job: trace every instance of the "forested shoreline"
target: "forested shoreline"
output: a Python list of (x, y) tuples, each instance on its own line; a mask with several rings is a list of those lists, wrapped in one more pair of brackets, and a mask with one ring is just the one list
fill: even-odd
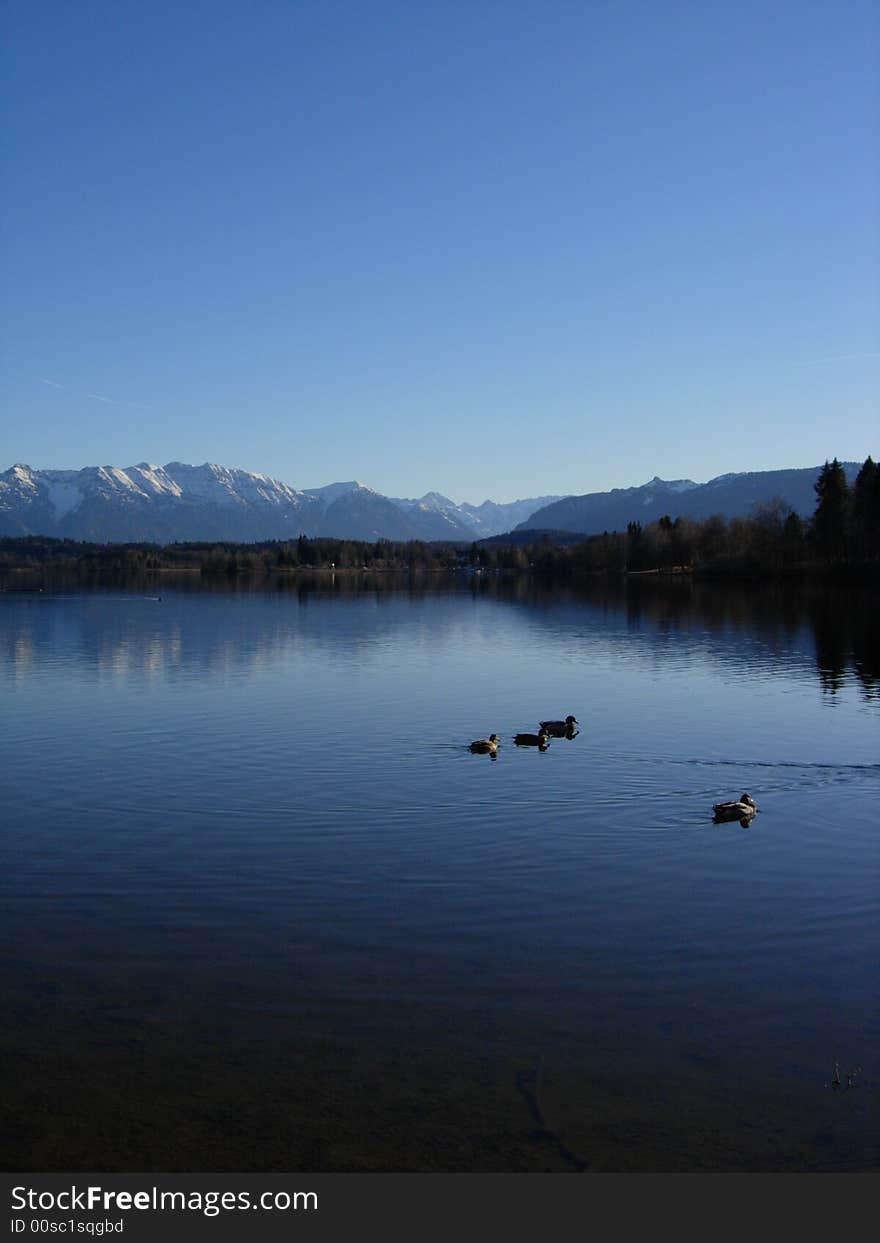
[(835, 576), (880, 581), (880, 469), (869, 455), (851, 488), (837, 459), (825, 463), (816, 481), (816, 510), (809, 520), (802, 519), (782, 498), (757, 506), (748, 517), (726, 519), (719, 515), (700, 521), (666, 516), (644, 526), (634, 519), (626, 529), (583, 537), (563, 532), (523, 532), (471, 543), (376, 540), (371, 542), (301, 536), (296, 540), (241, 544), (218, 542), (99, 544), (35, 535), (0, 538), (0, 574), (9, 590), (20, 572), (64, 573), (87, 579), (119, 579), (174, 572), (196, 574), (207, 580), (276, 576), (303, 571), (491, 572), (524, 571), (566, 580), (592, 574), (684, 573), (710, 577), (768, 577)]

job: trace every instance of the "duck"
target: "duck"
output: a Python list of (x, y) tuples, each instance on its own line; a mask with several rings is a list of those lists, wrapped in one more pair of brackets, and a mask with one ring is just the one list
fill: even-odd
[(573, 715), (568, 715), (565, 720), (545, 721), (539, 722), (539, 728), (543, 731), (551, 735), (559, 737), (571, 736), (577, 731), (576, 728), (579, 723)]
[(538, 734), (524, 733), (520, 733), (514, 736), (514, 743), (518, 746), (536, 746), (543, 750), (547, 748), (550, 738), (549, 732), (542, 727)]
[(486, 739), (475, 740), (471, 743), (469, 748), (471, 752), (475, 753), (495, 755), (497, 753), (499, 742), (498, 736), (493, 733)]
[(758, 809), (756, 802), (749, 793), (744, 792), (739, 800), (728, 801), (713, 805), (713, 811), (716, 821), (740, 820), (748, 821), (757, 813)]

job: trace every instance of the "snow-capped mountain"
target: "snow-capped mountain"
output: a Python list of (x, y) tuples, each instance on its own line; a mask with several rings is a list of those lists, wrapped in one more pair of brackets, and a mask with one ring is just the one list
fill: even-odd
[[(477, 506), (465, 502), (457, 504), (439, 492), (432, 491), (417, 499), (391, 498), (414, 520), (426, 520), (428, 516), (435, 516), (449, 523), (445, 538), (482, 538), (506, 532), (527, 519), (536, 510), (560, 499), (560, 496), (546, 496), (503, 503), (498, 503), (488, 500)], [(454, 535), (454, 529), (462, 526), (466, 529), (464, 535)], [(444, 538), (438, 535), (431, 538)]]
[(507, 503), (497, 503), (487, 499), (479, 507), (464, 503), (459, 507), (467, 520), (476, 527), (482, 537), (487, 537), (512, 530), (521, 523), (526, 522), (535, 511), (562, 499), (559, 495), (548, 495), (537, 498), (522, 499)]
[(198, 467), (175, 462), (162, 467), (144, 463), (124, 469), (109, 466), (88, 467), (78, 471), (33, 469), (19, 464), (0, 476), (0, 534), (44, 534), (102, 542), (125, 541), (224, 540), (253, 541), (315, 532), (324, 507), (322, 502), (265, 475), (208, 464)]
[(419, 533), (412, 538), (430, 539), (472, 540), (478, 537), (479, 529), (463, 512), (465, 506), (460, 506), (438, 492), (432, 491), (418, 499), (400, 498), (389, 498), (393, 504), (399, 508), (412, 528)]
[(267, 475), (206, 463), (198, 467), (174, 461), (162, 467), (143, 462), (126, 468), (107, 466), (70, 470), (38, 470), (19, 464), (0, 475), (0, 535), (41, 534), (100, 542), (253, 541), (322, 535), (373, 541), (379, 539), (470, 540), (509, 529), (522, 510), (530, 512), (548, 498), (499, 505), (486, 501), (482, 507), (460, 506), (435, 491), (418, 500), (394, 500), (357, 481), (337, 482), (319, 488), (297, 489)]
[(317, 488), (309, 488), (303, 490), (306, 495), (317, 498), (329, 506), (338, 499), (358, 489), (364, 489), (369, 486), (358, 481), (350, 481), (346, 482), (337, 482)]
[[(294, 539), (300, 534), (372, 541), (380, 539), (469, 541), (517, 530), (557, 530), (587, 534), (624, 529), (631, 520), (648, 524), (666, 514), (702, 519), (718, 514), (727, 518), (748, 515), (756, 504), (782, 498), (805, 518), (815, 510), (814, 484), (821, 467), (720, 475), (702, 485), (688, 479), (664, 480), (657, 477), (640, 486), (578, 496), (533, 498), (502, 504), (487, 500), (480, 505), (457, 504), (440, 492), (430, 491), (420, 498), (388, 498), (358, 481), (336, 482), (318, 488), (298, 489), (267, 475), (205, 463), (198, 467), (174, 461), (161, 467), (143, 462), (126, 468), (106, 466), (69, 470), (35, 470), (19, 463), (0, 475), (0, 535), (40, 534), (99, 542), (254, 541)], [(842, 464), (852, 481), (859, 468), (857, 463)]]

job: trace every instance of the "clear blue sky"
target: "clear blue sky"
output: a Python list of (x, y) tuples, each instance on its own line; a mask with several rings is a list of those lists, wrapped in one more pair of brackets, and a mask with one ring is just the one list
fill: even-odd
[(355, 477), (392, 496), (435, 489), (470, 502), (634, 485), (656, 474), (704, 480), (723, 471), (811, 465), (831, 456), (859, 460), (880, 450), (880, 309), (878, 305), (878, 125), (880, 17), (874, 0), (643, 0), (203, 0), (5, 0), (3, 5), (2, 380), (0, 470), (19, 460), (37, 467), (208, 460), (268, 473), (302, 488)]

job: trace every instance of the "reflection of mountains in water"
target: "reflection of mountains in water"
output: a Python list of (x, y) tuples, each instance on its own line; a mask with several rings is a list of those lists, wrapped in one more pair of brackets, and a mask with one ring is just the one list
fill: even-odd
[[(120, 591), (5, 595), (0, 602), (0, 659), (8, 675), (18, 679), (70, 653), (99, 676), (158, 678), (178, 670), (194, 676), (255, 671), (298, 655), (343, 660), (363, 656), (390, 643), (417, 644), (438, 657), (461, 642), (463, 596), (486, 603), (494, 635), (525, 625), (539, 627), (549, 656), (555, 644), (583, 645), (585, 657), (606, 647), (631, 662), (679, 662), (684, 676), (694, 660), (731, 667), (745, 677), (770, 670), (784, 676), (786, 667), (813, 668), (824, 691), (833, 694), (853, 678), (867, 698), (880, 698), (880, 594), (876, 590), (787, 585), (702, 584), (685, 578), (666, 581), (596, 580), (581, 588), (553, 588), (527, 576), (412, 576), (385, 574), (300, 576), (279, 582), (275, 590), (211, 590), (198, 582), (163, 579), (161, 602), (152, 584), (141, 594)], [(490, 626), (489, 617), (469, 616), (468, 624)]]

